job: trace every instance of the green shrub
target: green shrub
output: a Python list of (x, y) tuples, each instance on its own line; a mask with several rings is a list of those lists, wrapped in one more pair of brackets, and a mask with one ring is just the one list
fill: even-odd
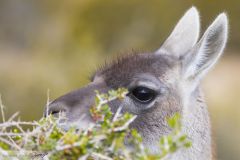
[[(56, 160), (60, 159), (73, 160), (89, 160), (93, 159), (110, 160), (123, 160), (127, 159), (142, 160), (156, 160), (165, 158), (175, 152), (180, 148), (185, 147), (190, 147), (191, 143), (187, 140), (187, 136), (181, 133), (180, 115), (176, 114), (168, 119), (169, 126), (172, 128), (172, 133), (168, 135), (161, 137), (159, 144), (159, 154), (150, 154), (148, 150), (144, 148), (140, 134), (134, 129), (130, 129), (129, 124), (138, 116), (127, 113), (121, 114), (121, 107), (119, 107), (118, 111), (113, 115), (108, 105), (109, 102), (116, 99), (123, 99), (127, 93), (126, 89), (110, 90), (107, 95), (96, 92), (95, 104), (90, 110), (92, 117), (96, 123), (91, 125), (85, 130), (78, 130), (73, 127), (66, 131), (59, 127), (60, 122), (64, 121), (65, 117), (61, 114), (58, 119), (51, 115), (38, 121), (30, 122), (25, 122), (18, 120), (14, 120), (17, 115), (13, 115), (9, 120), (5, 121), (3, 109), (3, 104), (1, 107), (3, 121), (0, 125), (0, 159), (19, 159), (23, 160), (34, 159), (46, 159)], [(27, 126), (28, 130), (22, 129)]]

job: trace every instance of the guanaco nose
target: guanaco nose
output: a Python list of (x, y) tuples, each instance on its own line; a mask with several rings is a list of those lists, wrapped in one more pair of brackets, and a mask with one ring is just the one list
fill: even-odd
[(94, 100), (96, 94), (95, 92), (96, 90), (105, 93), (108, 89), (108, 87), (103, 83), (95, 82), (94, 84), (93, 82), (84, 87), (68, 93), (58, 98), (53, 101), (48, 105), (45, 107), (45, 111), (44, 115), (46, 116), (50, 114), (57, 116), (61, 113), (64, 113), (70, 120), (78, 118), (83, 114), (87, 113), (88, 114), (89, 114), (89, 110), (91, 106), (93, 106), (95, 101)]

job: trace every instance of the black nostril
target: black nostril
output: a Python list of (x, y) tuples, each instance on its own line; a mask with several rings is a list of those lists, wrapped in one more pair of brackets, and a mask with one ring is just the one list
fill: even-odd
[(66, 113), (67, 109), (66, 111), (66, 108), (64, 104), (54, 103), (52, 103), (47, 106), (46, 107), (44, 116), (46, 117), (46, 116), (50, 115), (59, 116), (60, 113)]
[(64, 112), (62, 111), (52, 111), (48, 114), (53, 114), (51, 115), (57, 114), (61, 112)]

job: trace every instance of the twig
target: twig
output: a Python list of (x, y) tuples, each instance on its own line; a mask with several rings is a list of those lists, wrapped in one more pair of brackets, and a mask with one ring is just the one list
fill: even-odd
[(47, 92), (47, 96), (46, 109), (46, 115), (49, 115), (49, 111), (50, 97), (50, 90), (48, 88)]
[(20, 122), (12, 121), (10, 122), (0, 123), (0, 128), (3, 127), (10, 128), (8, 127), (23, 125), (38, 126), (39, 124), (38, 123), (30, 122), (24, 122), (18, 121)]
[(117, 119), (122, 110), (123, 106), (121, 105), (120, 105), (115, 114), (112, 121), (115, 122)]
[(129, 120), (122, 126), (118, 127), (114, 129), (114, 132), (122, 131), (127, 129), (130, 123), (132, 123), (137, 117), (137, 115), (134, 116)]
[(104, 155), (94, 152), (92, 154), (93, 158), (97, 158), (98, 160), (98, 158), (104, 160), (113, 160), (113, 159)]
[(8, 120), (8, 122), (10, 122), (14, 120), (19, 114), (19, 112), (17, 112), (13, 114)]
[(15, 147), (16, 149), (20, 151), (21, 149), (9, 135), (8, 138)]
[(4, 106), (2, 102), (1, 93), (0, 95), (0, 105), (2, 117), (2, 121), (5, 122), (5, 117), (4, 110)]
[[(18, 151), (19, 147), (16, 147), (14, 143), (13, 145), (12, 142), (11, 142), (6, 139), (4, 139), (0, 137), (0, 141), (1, 141), (5, 143), (11, 147), (12, 148), (16, 148)], [(0, 148), (1, 148), (1, 147), (0, 146)]]

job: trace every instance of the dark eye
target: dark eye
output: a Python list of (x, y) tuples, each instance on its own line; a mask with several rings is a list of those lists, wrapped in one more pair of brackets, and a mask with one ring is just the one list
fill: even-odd
[(152, 101), (156, 96), (156, 92), (153, 90), (145, 87), (139, 86), (141, 87), (137, 87), (130, 91), (130, 95), (134, 97), (133, 98), (142, 103), (148, 103)]

